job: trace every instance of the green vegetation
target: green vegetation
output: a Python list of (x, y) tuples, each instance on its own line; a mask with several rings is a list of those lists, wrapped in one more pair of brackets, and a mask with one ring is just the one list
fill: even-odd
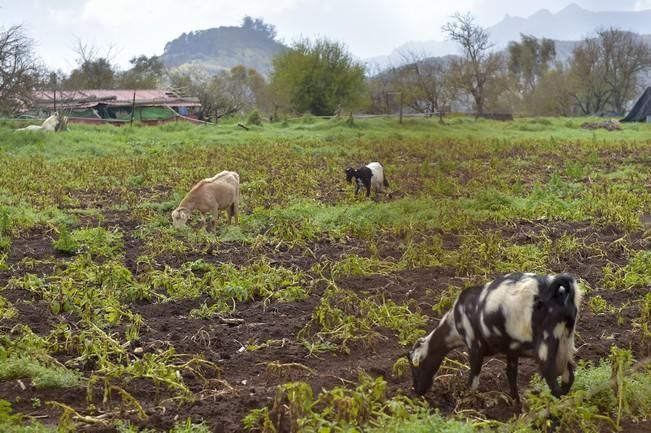
[(41, 364), (25, 353), (23, 358), (11, 357), (2, 359), (2, 366), (0, 370), (0, 380), (4, 381), (13, 379), (30, 378), (34, 386), (38, 388), (71, 388), (79, 385), (80, 375), (61, 366), (56, 365), (49, 367)]
[[(0, 386), (9, 391), (0, 402), (0, 430), (37, 432), (85, 430), (90, 426), (127, 432), (205, 432), (224, 424), (227, 431), (300, 432), (548, 431), (556, 424), (564, 431), (611, 431), (651, 416), (648, 352), (651, 314), (648, 217), (651, 213), (648, 124), (627, 125), (619, 132), (580, 130), (583, 119), (519, 119), (505, 123), (451, 116), (444, 125), (432, 119), (356, 119), (351, 127), (343, 117), (326, 120), (308, 116), (271, 124), (252, 114), (248, 119), (232, 119), (212, 128), (177, 123), (149, 129), (77, 126), (63, 134), (15, 134), (9, 124), (0, 125), (0, 162), (6, 173), (0, 180)], [(434, 389), (455, 403), (439, 413), (410, 393), (410, 369), (404, 354), (415, 340), (429, 332), (463, 289), (510, 271), (573, 272), (583, 279), (586, 295), (579, 322), (578, 359), (583, 359), (571, 394), (555, 401), (541, 380), (534, 378), (525, 391), (523, 413), (513, 413), (502, 388), (465, 395), (466, 360), (455, 352), (444, 363)], [(211, 232), (200, 228), (195, 216), (183, 230), (172, 227), (170, 213), (195, 181), (230, 168), (241, 173), (241, 224), (228, 227), (222, 217)], [(381, 160), (391, 183), (390, 195), (372, 201), (353, 194), (343, 175), (344, 166)], [(506, 416), (491, 421), (481, 407), (494, 405)], [(492, 361), (483, 374), (503, 374), (503, 366)], [(17, 391), (23, 384), (30, 394), (26, 401)], [(250, 124), (248, 131), (236, 126), (236, 121)], [(38, 417), (49, 415), (47, 427)]]
[(363, 99), (364, 81), (364, 66), (354, 60), (343, 44), (324, 39), (320, 39), (313, 42), (306, 40), (297, 42), (287, 50), (277, 55), (273, 60), (273, 72), (271, 86), (277, 94), (281, 95), (288, 100), (289, 104), (288, 108), (291, 112), (300, 113), (309, 113), (320, 116), (325, 115), (333, 115), (338, 109), (346, 109), (351, 110), (358, 107)]
[(386, 383), (382, 378), (373, 379), (363, 374), (356, 389), (338, 387), (322, 392), (316, 400), (313, 395), (312, 390), (308, 384), (299, 382), (285, 384), (277, 388), (271, 409), (253, 410), (243, 421), (245, 429), (268, 433), (277, 432), (279, 427), (274, 421), (286, 417), (290, 424), (289, 431), (320, 431), (343, 432), (366, 430), (376, 432), (421, 432), (432, 431), (455, 432), (470, 432), (474, 430), (470, 424), (447, 420), (436, 414), (432, 414), (422, 402), (410, 400), (401, 396), (386, 400)]
[(385, 337), (376, 331), (379, 327), (392, 330), (397, 335), (399, 343), (406, 346), (414, 343), (424, 333), (423, 328), (427, 320), (426, 316), (412, 313), (407, 305), (398, 305), (391, 300), (368, 298), (363, 299), (351, 291), (340, 289), (332, 282), (322, 296), (319, 305), (315, 308), (310, 321), (299, 333), (298, 337), (311, 353), (328, 350), (342, 350), (349, 353), (348, 345), (352, 342), (361, 342), (369, 347)]
[(651, 252), (647, 251), (634, 252), (630, 258), (628, 264), (622, 267), (616, 267), (609, 264), (604, 270), (605, 279), (604, 283), (608, 288), (615, 289), (630, 289), (640, 287), (648, 287), (651, 283)]
[(113, 257), (122, 247), (121, 238), (121, 234), (108, 231), (100, 227), (84, 229), (80, 229), (70, 232), (64, 225), (60, 231), (59, 238), (53, 244), (54, 248), (59, 251), (72, 254), (83, 253), (87, 253), (93, 256)]
[(266, 74), (270, 71), (272, 57), (286, 48), (280, 43), (275, 40), (275, 27), (258, 19), (245, 17), (240, 26), (226, 26), (184, 33), (166, 44), (162, 59), (167, 67), (186, 67), (192, 66), (204, 68), (206, 72), (214, 73), (222, 69), (244, 64)]
[(28, 422), (26, 423), (22, 416), (12, 413), (12, 408), (10, 403), (6, 400), (0, 399), (0, 429), (5, 433), (53, 433), (57, 430), (42, 425), (42, 424), (35, 422)]

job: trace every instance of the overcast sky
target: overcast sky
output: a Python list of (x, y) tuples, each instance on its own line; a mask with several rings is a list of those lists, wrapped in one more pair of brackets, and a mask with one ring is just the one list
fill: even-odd
[[(243, 16), (261, 17), (267, 22), (276, 26), (279, 38), (288, 44), (299, 37), (325, 36), (345, 43), (356, 57), (363, 58), (388, 54), (391, 50), (409, 41), (443, 40), (440, 27), (454, 11), (471, 11), (483, 26), (494, 25), (506, 14), (525, 17), (542, 8), (555, 12), (571, 4), (572, 0), (527, 1), (523, 0), (458, 0), (452, 1), (428, 0), (153, 0), (0, 0), (0, 27), (23, 24), (27, 33), (35, 41), (37, 53), (48, 66), (68, 71), (75, 66), (74, 49), (77, 38), (96, 47), (103, 56), (111, 46), (114, 61), (124, 68), (128, 65), (128, 59), (139, 54), (161, 54), (165, 43), (185, 32), (227, 25), (239, 25)], [(593, 11), (651, 9), (651, 0), (575, 0), (582, 7)]]

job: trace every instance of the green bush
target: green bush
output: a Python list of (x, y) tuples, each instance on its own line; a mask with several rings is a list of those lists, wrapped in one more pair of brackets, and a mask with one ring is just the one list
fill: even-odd
[(262, 119), (260, 113), (256, 110), (254, 110), (249, 113), (247, 117), (247, 124), (250, 125), (256, 125), (261, 126), (262, 124)]

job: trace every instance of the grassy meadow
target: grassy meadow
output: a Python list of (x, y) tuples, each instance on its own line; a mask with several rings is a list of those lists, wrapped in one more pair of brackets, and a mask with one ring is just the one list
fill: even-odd
[[(15, 132), (16, 122), (0, 123), (0, 432), (290, 432), (651, 431), (651, 175), (651, 124), (623, 124), (623, 131), (587, 130), (579, 126), (590, 119), (522, 118), (507, 123), (450, 116), (443, 125), (436, 119), (354, 119), (319, 119), (309, 116), (243, 130), (234, 121), (208, 127), (177, 123), (156, 127), (72, 126), (65, 133)], [(478, 393), (466, 391), (467, 360), (463, 351), (450, 354), (425, 399), (412, 394), (409, 366), (404, 354), (417, 338), (431, 331), (462, 289), (511, 271), (571, 272), (579, 276), (585, 294), (577, 329), (577, 379), (569, 395), (554, 400), (530, 361), (521, 360), (519, 381), (523, 404), (515, 405), (506, 394), (505, 362), (498, 359), (485, 363)], [(172, 227), (170, 214), (193, 184), (222, 170), (237, 170), (241, 178), (240, 224), (227, 226), (223, 217), (210, 232), (201, 228), (197, 216), (183, 230)], [(345, 182), (345, 166), (380, 160), (390, 183), (390, 194), (375, 200), (353, 195), (353, 187)]]

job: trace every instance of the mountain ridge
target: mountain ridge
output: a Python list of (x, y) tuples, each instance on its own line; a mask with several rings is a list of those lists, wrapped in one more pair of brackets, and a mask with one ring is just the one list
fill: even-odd
[[(518, 17), (507, 14), (496, 24), (487, 28), (490, 40), (494, 44), (495, 50), (505, 49), (510, 41), (519, 41), (521, 33), (565, 42), (580, 41), (600, 28), (616, 28), (632, 31), (639, 34), (650, 34), (651, 9), (636, 11), (591, 11), (573, 3), (555, 13), (543, 8), (526, 17)], [(369, 58), (364, 61), (372, 68), (380, 70), (387, 67), (399, 65), (406, 53), (415, 53), (422, 57), (437, 57), (459, 53), (458, 46), (450, 41), (429, 40), (431, 41), (414, 41), (405, 43), (391, 51), (388, 55)]]

